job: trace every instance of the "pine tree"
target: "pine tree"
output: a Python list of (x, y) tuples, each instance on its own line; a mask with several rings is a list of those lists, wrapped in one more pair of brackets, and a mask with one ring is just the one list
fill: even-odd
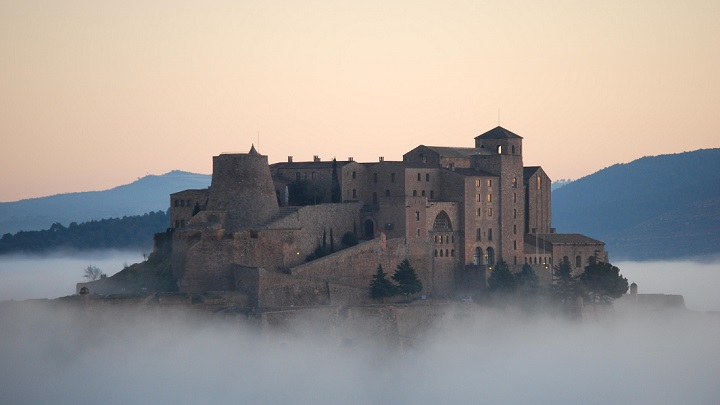
[(397, 287), (399, 292), (405, 295), (406, 301), (409, 300), (409, 295), (422, 291), (422, 284), (417, 275), (414, 269), (407, 258), (398, 265), (396, 270), (392, 277), (392, 279), (398, 283)]
[(387, 273), (383, 272), (382, 264), (379, 264), (377, 270), (376, 274), (372, 276), (372, 279), (369, 286), (370, 288), (370, 294), (371, 298), (380, 298), (384, 304), (384, 297), (390, 297), (398, 293), (397, 287), (390, 281), (386, 278)]
[(516, 274), (516, 280), (518, 289), (522, 292), (528, 294), (534, 294), (538, 292), (539, 286), (539, 280), (537, 274), (533, 271), (531, 266), (526, 262), (522, 267), (522, 271)]
[(333, 230), (334, 229), (330, 228), (330, 253), (331, 253), (335, 252), (334, 241)]
[(490, 291), (495, 293), (506, 294), (512, 293), (516, 288), (516, 281), (507, 264), (502, 258), (494, 267), (488, 279), (488, 286)]

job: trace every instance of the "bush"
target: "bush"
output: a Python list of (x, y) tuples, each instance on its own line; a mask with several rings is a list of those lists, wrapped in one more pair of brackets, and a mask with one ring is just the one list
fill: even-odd
[(354, 232), (346, 232), (342, 237), (342, 243), (345, 247), (349, 247), (354, 246), (358, 244), (358, 239)]

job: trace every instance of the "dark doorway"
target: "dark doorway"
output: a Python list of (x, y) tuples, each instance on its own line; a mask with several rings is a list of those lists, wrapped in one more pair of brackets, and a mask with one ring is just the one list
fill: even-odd
[(374, 238), (374, 223), (371, 219), (367, 219), (364, 223), (364, 236), (366, 239), (370, 239)]

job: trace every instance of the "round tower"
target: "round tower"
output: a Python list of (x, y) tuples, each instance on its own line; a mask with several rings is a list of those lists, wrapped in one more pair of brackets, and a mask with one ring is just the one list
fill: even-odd
[(232, 229), (253, 227), (264, 224), (280, 211), (272, 180), (267, 157), (258, 153), (253, 145), (248, 154), (222, 154), (213, 157), (213, 172), (207, 211), (223, 211), (227, 212), (226, 228)]

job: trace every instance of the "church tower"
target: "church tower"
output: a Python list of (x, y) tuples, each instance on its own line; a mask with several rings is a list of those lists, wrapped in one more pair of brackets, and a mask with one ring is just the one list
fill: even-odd
[(475, 155), (473, 159), (473, 167), (477, 170), (487, 172), (499, 177), (497, 184), (492, 186), (492, 198), (494, 202), (495, 211), (493, 220), (499, 232), (493, 243), (497, 259), (503, 258), (510, 266), (523, 264), (524, 259), (525, 191), (523, 183), (522, 137), (499, 126), (476, 137), (475, 142), (475, 148), (484, 149), (484, 153)]

